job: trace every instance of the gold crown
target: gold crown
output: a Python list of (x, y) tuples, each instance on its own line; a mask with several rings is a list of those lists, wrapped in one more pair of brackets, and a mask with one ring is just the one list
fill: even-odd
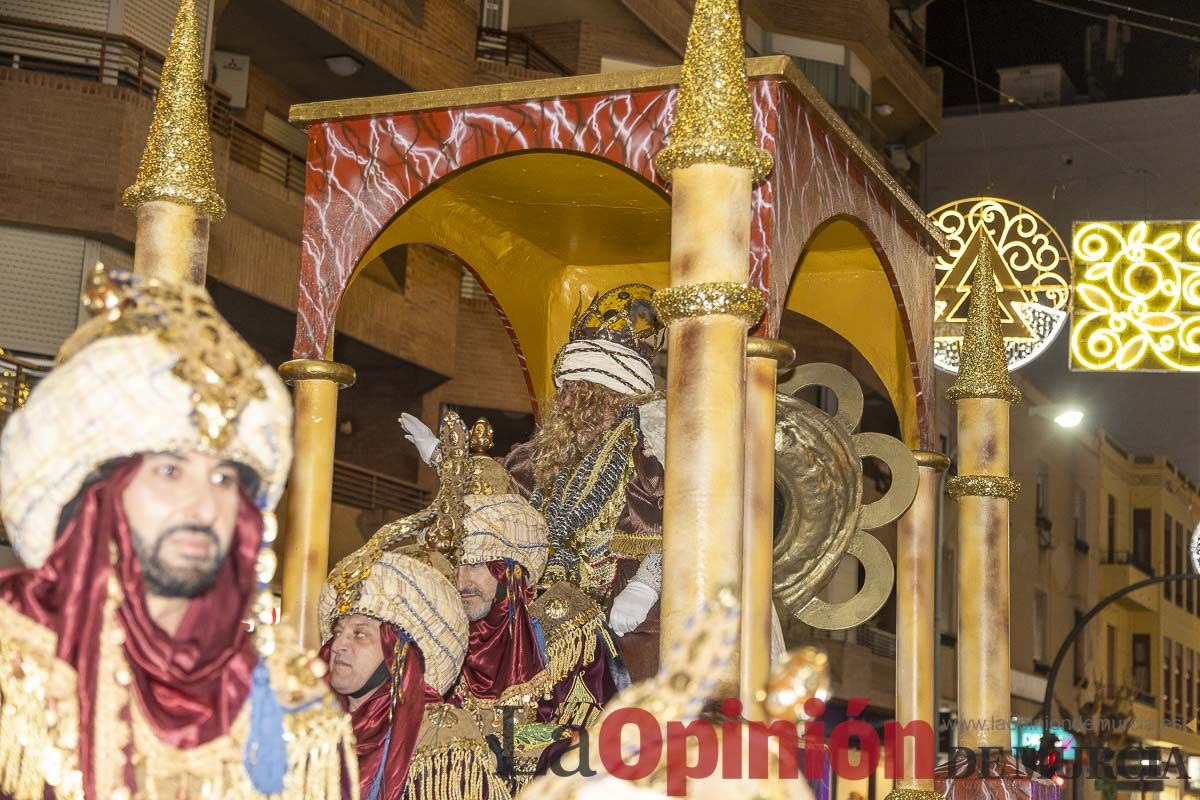
[(139, 277), (125, 270), (109, 269), (97, 262), (84, 290), (84, 305), (94, 316), (65, 342), (56, 359), (60, 365), (97, 340), (109, 337), (151, 335), (179, 354), (172, 373), (192, 389), (193, 410), (191, 416), (202, 439), (216, 451), (224, 447), (231, 438), (241, 411), (253, 400), (264, 400), (267, 393), (257, 372), (265, 363), (218, 313), (204, 288), (185, 282), (173, 282)]
[(455, 411), (446, 411), (439, 429), (439, 445), (435, 462), (441, 484), (430, 508), (433, 518), (423, 534), (423, 543), (455, 563), (459, 561), (464, 530), (463, 525), (469, 510), (465, 498), (472, 495), (517, 494), (519, 490), (509, 473), (495, 460), (484, 454), (493, 444), (493, 430), (486, 419), (479, 419), (469, 431), (460, 416)]
[(654, 288), (644, 284), (626, 284), (595, 295), (586, 308), (582, 308), (582, 299), (573, 316), (570, 335), (570, 341), (593, 340), (605, 340), (628, 347), (649, 360), (659, 345), (658, 338), (663, 331), (652, 302)]

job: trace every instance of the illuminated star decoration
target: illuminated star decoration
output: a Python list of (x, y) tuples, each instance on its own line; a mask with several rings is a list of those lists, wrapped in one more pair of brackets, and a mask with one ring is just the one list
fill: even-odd
[(982, 248), (988, 246), (995, 276), (1008, 368), (1015, 371), (1039, 356), (1065, 326), (1067, 319), (1069, 260), (1065, 245), (1051, 226), (1032, 210), (1002, 199), (976, 197), (948, 203), (929, 214), (933, 222), (947, 238), (949, 258), (939, 258), (935, 264), (936, 288), (935, 300), (934, 363), (941, 370), (956, 374), (976, 264)]
[(1200, 372), (1200, 221), (1142, 221), (1138, 222), (1083, 222), (1075, 224), (1073, 239), (1075, 262), (1073, 281), (1075, 297), (1071, 313), (1071, 369), (1095, 371)]

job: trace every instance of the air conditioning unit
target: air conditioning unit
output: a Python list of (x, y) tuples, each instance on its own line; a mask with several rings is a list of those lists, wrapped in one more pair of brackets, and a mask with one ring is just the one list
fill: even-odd
[(902, 172), (906, 172), (911, 168), (912, 163), (909, 157), (907, 147), (902, 144), (890, 144), (885, 147), (885, 152), (892, 166), (896, 169)]

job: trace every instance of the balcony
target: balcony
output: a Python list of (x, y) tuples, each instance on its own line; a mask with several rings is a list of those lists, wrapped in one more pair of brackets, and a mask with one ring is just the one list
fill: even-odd
[(480, 27), (477, 32), (476, 49), (476, 59), (483, 61), (560, 76), (566, 76), (572, 74), (571, 70), (523, 34), (487, 27)]
[(287, 147), (263, 134), (235, 121), (232, 125), (232, 133), (230, 145), (230, 158), (233, 162), (241, 164), (278, 183), (290, 190), (302, 195), (305, 188), (305, 160), (291, 152)]
[(898, 42), (913, 58), (917, 65), (924, 67), (926, 62), (925, 45), (925, 31), (915, 20), (903, 18), (894, 8), (889, 11), (889, 21), (890, 29), (893, 40)]
[(848, 44), (864, 62), (872, 75), (871, 98), (873, 105), (889, 105), (894, 110), (886, 116), (877, 115), (874, 121), (883, 131), (888, 142), (914, 147), (937, 133), (942, 113), (940, 70), (924, 66), (923, 31), (915, 24), (897, 15), (885, 0), (843, 0), (835, 4), (821, 0), (756, 0), (770, 32), (828, 42)]
[[(1152, 566), (1128, 551), (1118, 551), (1108, 555), (1100, 564), (1100, 595), (1106, 596), (1154, 575)], [(1153, 611), (1157, 609), (1157, 602), (1159, 594), (1154, 586), (1150, 586), (1121, 598), (1116, 603), (1132, 611)]]
[(834, 696), (842, 698), (867, 696), (872, 706), (891, 709), (894, 703), (896, 644), (895, 634), (870, 626), (865, 626), (839, 631), (829, 631), (802, 626), (804, 631), (796, 630), (802, 640), (822, 647), (829, 653), (832, 675), (836, 676), (833, 687)]
[(386, 510), (405, 515), (414, 513), (427, 507), (431, 501), (430, 492), (413, 483), (375, 472), (341, 461), (334, 461), (332, 502), (363, 510)]
[[(160, 85), (164, 56), (129, 37), (4, 16), (0, 16), (0, 67), (37, 72), (95, 82), (127, 89), (150, 98), (155, 98)], [(230, 135), (231, 119), (228, 96), (210, 84), (206, 85), (210, 125), (214, 133), (226, 136)]]
[[(161, 81), (163, 55), (128, 37), (0, 16), (0, 109), (0, 148), (8, 155), (0, 172), (0, 221), (17, 225), (47, 227), (109, 241), (133, 241), (136, 217), (121, 204), (121, 190), (134, 182), (143, 144)], [(232, 120), (227, 95), (209, 86), (207, 107), (219, 192), (224, 190)]]

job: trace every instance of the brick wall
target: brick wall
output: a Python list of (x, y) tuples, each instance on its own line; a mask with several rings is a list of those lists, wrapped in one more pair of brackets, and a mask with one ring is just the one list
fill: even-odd
[(478, 5), (460, 0), (426, 0), (419, 19), (401, 4), (382, 0), (340, 0), (336, 4), (327, 0), (284, 0), (288, 5), (316, 22), (417, 91), (470, 85), (475, 67), (475, 43), (478, 24)]
[(623, 6), (642, 22), (656, 37), (676, 55), (676, 64), (682, 55), (685, 46), (691, 19), (692, 3), (688, 0), (621, 0)]
[(554, 23), (513, 28), (513, 32), (523, 34), (576, 74), (581, 74), (579, 67), (581, 30), (583, 23), (579, 21), (568, 21)]
[(474, 85), (483, 85), (543, 79), (557, 77), (562, 77), (555, 73), (544, 72), (517, 66), (483, 60), (477, 62), (474, 78)]
[(247, 96), (247, 108), (234, 112), (234, 118), (255, 130), (262, 131), (264, 112), (268, 111), (281, 119), (287, 120), (290, 106), (311, 99), (287, 84), (278, 77), (263, 70), (252, 62), (248, 79)]
[(649, 31), (635, 34), (625, 30), (586, 22), (582, 27), (579, 60), (579, 73), (594, 73), (600, 71), (602, 57), (607, 56), (641, 62), (654, 66), (667, 66), (681, 63), (681, 58), (669, 47)]
[(599, 73), (603, 56), (642, 62), (655, 66), (666, 66), (680, 63), (680, 57), (650, 31), (634, 32), (624, 28), (580, 21), (570, 21), (544, 25), (528, 26), (515, 30), (527, 36), (577, 74)]
[[(423, 397), (420, 417), (428, 425), (436, 430), (441, 404), (446, 403), (529, 413), (532, 409), (525, 380), (509, 335), (496, 311), (489, 302), (463, 301), (458, 310), (458, 336), (454, 378)], [(420, 477), (421, 485), (429, 487), (436, 485), (436, 478), (432, 470), (422, 467)]]
[[(133, 242), (135, 215), (121, 204), (121, 192), (134, 182), (153, 108), (151, 100), (131, 91), (107, 85), (22, 70), (0, 70), (0, 180), (0, 221), (48, 227)], [(219, 190), (224, 188), (229, 140), (215, 136), (213, 141)]]

